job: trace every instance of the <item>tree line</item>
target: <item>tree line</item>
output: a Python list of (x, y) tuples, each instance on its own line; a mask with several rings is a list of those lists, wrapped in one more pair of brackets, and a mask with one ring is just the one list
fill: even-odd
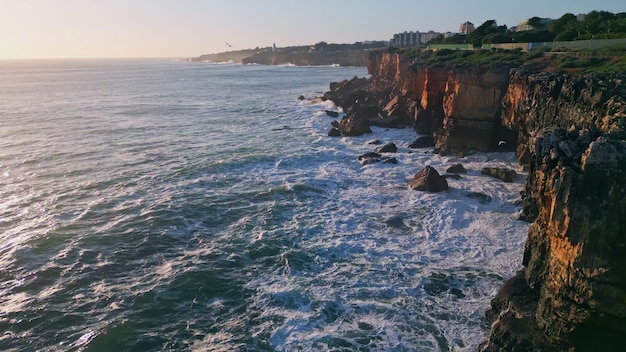
[(626, 38), (626, 12), (621, 12), (616, 14), (605, 11), (590, 11), (581, 21), (575, 14), (567, 13), (552, 22), (546, 23), (539, 17), (532, 17), (526, 23), (533, 28), (525, 31), (513, 31), (505, 25), (498, 26), (496, 20), (487, 20), (473, 32), (467, 35), (459, 34), (446, 38), (442, 35), (430, 41), (429, 44), (472, 44), (477, 47), (486, 44), (521, 42), (542, 42), (605, 39)]

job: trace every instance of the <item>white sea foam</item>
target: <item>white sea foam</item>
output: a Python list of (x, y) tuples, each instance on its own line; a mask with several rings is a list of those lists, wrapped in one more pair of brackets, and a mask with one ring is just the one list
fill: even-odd
[[(270, 343), (276, 350), (315, 349), (345, 346), (375, 350), (474, 350), (486, 333), (483, 314), (500, 284), (518, 269), (528, 225), (515, 219), (516, 207), (525, 174), (518, 166), (512, 153), (479, 153), (462, 158), (432, 154), (430, 149), (409, 150), (406, 146), (416, 138), (414, 130), (373, 128), (373, 135), (345, 138), (324, 138), (330, 119), (318, 110), (332, 108), (331, 103), (322, 102), (309, 108), (308, 126), (316, 136), (310, 148), (329, 157), (320, 165), (301, 165), (292, 177), (299, 183), (318, 188), (329, 195), (327, 201), (317, 204), (305, 214), (297, 214), (285, 224), (286, 230), (294, 234), (291, 253), (317, 253), (295, 267), (287, 259), (283, 268), (253, 280), (247, 285), (257, 291), (256, 302), (265, 318), (283, 322), (272, 326)], [(408, 188), (409, 179), (424, 166), (431, 165), (443, 174), (448, 167), (460, 161), (468, 171), (460, 180), (449, 179), (450, 190), (435, 194), (413, 191)], [(371, 164), (361, 167), (355, 158), (362, 153), (373, 151), (374, 147), (365, 143), (373, 138), (396, 143), (400, 151), (392, 155), (400, 161), (398, 165)], [(520, 174), (515, 183), (507, 183), (479, 174), (484, 166), (510, 167)], [(474, 192), (485, 195), (490, 201), (467, 197)]]

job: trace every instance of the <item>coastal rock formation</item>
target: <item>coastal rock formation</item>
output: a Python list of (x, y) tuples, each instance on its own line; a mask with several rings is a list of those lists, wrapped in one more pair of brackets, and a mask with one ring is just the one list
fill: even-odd
[(614, 138), (622, 139), (626, 137), (625, 107), (626, 103), (626, 77), (622, 74), (590, 74), (574, 77), (569, 75), (545, 72), (531, 73), (521, 69), (512, 71), (507, 92), (503, 99), (502, 123), (507, 128), (517, 134), (518, 143), (517, 154), (522, 164), (529, 164), (531, 153), (530, 141), (534, 133), (546, 127), (560, 127), (566, 129), (575, 129), (588, 128), (588, 134), (579, 137), (590, 140), (596, 138), (603, 132)]
[[(590, 351), (617, 351), (623, 349), (623, 336), (626, 332), (626, 203), (626, 141), (602, 136), (591, 142), (578, 139), (574, 134), (554, 141), (549, 148), (532, 151), (530, 165), (530, 172), (525, 188), (527, 199), (536, 204), (539, 214), (529, 231), (523, 261), (525, 268), (501, 289), (487, 316), (494, 320), (491, 336), (482, 351), (544, 351), (559, 350)], [(584, 151), (571, 157), (560, 153), (560, 143), (571, 143)], [(543, 142), (540, 136), (530, 140), (540, 146)], [(554, 160), (555, 149), (560, 156)]]
[(523, 74), (518, 71), (512, 74), (511, 84), (503, 103), (503, 122), (519, 133), (518, 158), (529, 170), (524, 191), (525, 198), (522, 218), (533, 222), (529, 231), (523, 261), (524, 269), (502, 287), (486, 317), (493, 322), (491, 335), (482, 347), (481, 351), (619, 351), (623, 349), (623, 335), (626, 331), (626, 187), (626, 144), (623, 127), (626, 119), (626, 109), (622, 84), (623, 74), (577, 76), (551, 73)]
[[(442, 154), (465, 151), (471, 149), (489, 151), (496, 145), (504, 133), (500, 119), (503, 97), (507, 91), (510, 66), (488, 67), (479, 66), (459, 68), (416, 66), (399, 54), (378, 52), (370, 54), (368, 70), (372, 77), (367, 83), (355, 79), (331, 85), (331, 91), (325, 94), (324, 98), (332, 100), (347, 111), (349, 116), (353, 116), (360, 120), (366, 120), (368, 124), (386, 127), (400, 127), (410, 123), (419, 134), (434, 136), (436, 151)], [(348, 91), (348, 87), (358, 85), (358, 89)], [(514, 141), (507, 137), (507, 141), (514, 145)]]
[[(395, 53), (373, 53), (368, 68), (372, 77), (361, 89), (352, 110), (362, 113), (357, 118), (377, 116), (384, 118), (391, 116), (410, 120), (418, 133), (434, 137), (435, 151), (440, 153), (463, 152), (469, 149), (489, 150), (499, 145), (517, 149), (517, 158), (529, 173), (523, 192), (523, 210), (520, 218), (532, 223), (529, 232), (522, 261), (524, 268), (503, 285), (487, 313), (487, 318), (492, 324), (492, 331), (480, 351), (623, 351), (623, 336), (626, 332), (626, 82), (625, 73), (572, 75), (565, 73), (531, 71), (524, 68), (466, 66), (462, 68), (413, 66), (410, 61)], [(424, 180), (445, 180), (431, 167), (417, 173), (411, 183), (411, 188), (431, 190)], [(491, 201), (476, 194), (478, 201)]]

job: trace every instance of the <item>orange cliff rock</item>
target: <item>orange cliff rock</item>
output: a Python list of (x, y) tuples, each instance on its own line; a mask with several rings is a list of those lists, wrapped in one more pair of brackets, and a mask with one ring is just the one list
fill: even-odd
[(577, 77), (547, 72), (533, 73), (518, 71), (513, 73), (507, 94), (503, 100), (503, 123), (519, 134), (518, 159), (530, 169), (524, 192), (525, 196), (522, 216), (531, 222), (523, 260), (524, 269), (502, 287), (486, 316), (494, 322), (489, 338), (482, 347), (481, 351), (623, 351), (622, 337), (626, 332), (626, 201), (626, 89), (621, 83), (625, 77), (621, 74), (596, 74)]
[[(419, 134), (434, 134), (438, 153), (461, 152), (473, 149), (488, 151), (499, 143), (494, 133), (500, 133), (501, 127), (500, 116), (502, 99), (507, 90), (509, 75), (509, 67), (504, 67), (487, 69), (486, 67), (454, 68), (413, 65), (411, 61), (393, 53), (371, 53), (368, 69), (372, 76), (369, 90), (379, 96), (378, 107), (388, 115), (396, 115), (409, 120)], [(392, 100), (397, 102), (395, 109), (383, 108)]]

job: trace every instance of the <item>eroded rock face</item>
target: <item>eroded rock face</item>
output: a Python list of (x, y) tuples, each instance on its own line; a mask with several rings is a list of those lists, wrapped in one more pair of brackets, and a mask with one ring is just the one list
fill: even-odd
[(492, 311), (487, 315), (495, 320), (489, 341), (483, 347), (483, 351), (508, 351), (516, 345), (519, 351), (562, 350), (587, 351), (592, 350), (617, 351), (623, 349), (623, 337), (626, 332), (626, 200), (626, 141), (612, 138), (605, 134), (591, 141), (587, 137), (590, 131), (580, 130), (576, 134), (557, 129), (541, 130), (528, 141), (531, 146), (530, 171), (525, 187), (526, 205), (533, 204), (538, 211), (537, 219), (530, 227), (523, 260), (525, 268), (515, 279), (516, 292), (511, 292), (510, 283), (504, 286), (492, 304)]
[(507, 93), (503, 99), (502, 122), (504, 126), (518, 135), (517, 155), (522, 164), (528, 164), (530, 160), (533, 134), (547, 127), (559, 127), (565, 129), (586, 129), (589, 134), (581, 137), (593, 140), (603, 133), (615, 139), (626, 139), (626, 74), (591, 74), (575, 77), (565, 74), (542, 72), (532, 74), (521, 69), (511, 72)]
[(479, 66), (475, 67), (450, 71), (446, 84), (443, 102), (444, 119), (441, 127), (435, 132), (436, 148), (442, 154), (457, 152), (463, 152), (469, 149), (474, 149), (485, 152), (490, 150), (497, 145), (500, 139), (500, 130), (496, 127), (501, 125), (500, 119), (501, 111), (501, 101), (507, 90), (509, 75), (509, 67), (489, 68)]
[[(472, 150), (488, 151), (498, 144), (495, 133), (502, 134), (500, 116), (502, 97), (506, 94), (510, 67), (488, 68), (484, 67), (456, 68), (417, 66), (400, 54), (375, 52), (371, 54), (368, 69), (371, 76), (368, 84), (356, 79), (331, 85), (331, 91), (324, 96), (342, 106), (349, 116), (367, 120), (369, 124), (385, 127), (403, 127), (410, 122), (418, 133), (435, 137), (436, 150), (442, 154)], [(351, 93), (349, 87), (354, 89)]]

